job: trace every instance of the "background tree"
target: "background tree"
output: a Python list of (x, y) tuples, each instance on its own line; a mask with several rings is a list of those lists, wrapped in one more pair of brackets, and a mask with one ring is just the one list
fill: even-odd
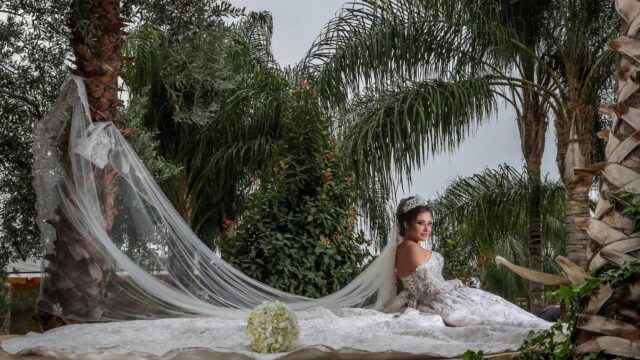
[(494, 259), (498, 254), (516, 263), (526, 263), (529, 240), (529, 213), (534, 210), (530, 208), (529, 198), (542, 194), (541, 218), (545, 243), (542, 259), (545, 271), (556, 273), (560, 270), (552, 260), (564, 250), (564, 188), (559, 181), (553, 181), (545, 178), (539, 189), (529, 179), (526, 172), (520, 172), (510, 166), (504, 165), (494, 169), (488, 169), (481, 173), (462, 178), (458, 178), (451, 182), (444, 192), (435, 199), (436, 226), (434, 232), (437, 240), (434, 247), (448, 257), (445, 266), (445, 274), (472, 282), (478, 280), (482, 288), (514, 301), (520, 297), (527, 297), (528, 293), (527, 283), (503, 267), (498, 267)]
[(303, 88), (292, 90), (292, 99), (285, 108), (283, 135), (273, 152), (269, 167), (264, 171), (256, 191), (251, 195), (246, 211), (243, 215), (237, 228), (237, 235), (225, 241), (222, 250), (224, 258), (250, 276), (282, 290), (310, 297), (320, 297), (337, 291), (350, 282), (369, 263), (370, 255), (362, 230), (356, 233), (356, 190), (343, 160), (336, 156), (335, 143), (331, 139), (329, 118), (320, 111), (317, 100), (310, 89)]
[(21, 1), (21, 2), (0, 2), (0, 88), (0, 149), (3, 155), (0, 160), (0, 272), (4, 273), (9, 263), (18, 260), (24, 261), (31, 257), (39, 256), (41, 252), (40, 234), (36, 223), (35, 204), (35, 195), (31, 170), (33, 161), (31, 156), (32, 132), (34, 123), (46, 114), (58, 94), (59, 89), (67, 74), (66, 59), (69, 53), (68, 32), (64, 25), (69, 8), (67, 1)]
[[(225, 229), (224, 225), (227, 220), (234, 220), (242, 212), (244, 199), (252, 186), (250, 178), (258, 176), (279, 136), (282, 98), (288, 91), (288, 82), (282, 72), (270, 59), (270, 15), (252, 13), (245, 15), (234, 25), (228, 27), (220, 16), (213, 24), (211, 19), (217, 10), (214, 6), (202, 22), (194, 22), (188, 29), (195, 34), (190, 37), (183, 29), (173, 30), (151, 23), (144, 23), (133, 32), (126, 42), (126, 52), (137, 58), (127, 70), (126, 84), (132, 90), (132, 102), (147, 110), (140, 115), (147, 130), (156, 132), (158, 154), (181, 167), (179, 173), (164, 184), (163, 188), (184, 219), (209, 246), (216, 246)], [(239, 16), (235, 9), (231, 9), (233, 16)]]
[[(616, 1), (616, 10), (622, 18), (621, 36), (609, 42), (609, 47), (620, 54), (616, 73), (617, 83), (615, 103), (601, 105), (600, 110), (612, 118), (609, 129), (599, 134), (608, 141), (605, 149), (606, 161), (581, 168), (574, 169), (574, 176), (589, 178), (599, 175), (601, 182), (598, 201), (593, 216), (579, 218), (576, 224), (589, 234), (591, 240), (587, 249), (587, 266), (583, 267), (560, 257), (556, 260), (561, 265), (566, 277), (557, 281), (569, 285), (562, 287), (553, 295), (566, 303), (569, 335), (565, 341), (555, 342), (554, 333), (558, 327), (537, 338), (529, 347), (537, 348), (533, 355), (546, 356), (609, 356), (636, 358), (640, 356), (638, 320), (640, 316), (637, 309), (640, 280), (638, 225), (640, 217), (638, 178), (638, 140), (633, 137), (639, 128), (638, 93), (639, 86), (635, 77), (635, 64), (640, 60), (632, 49), (637, 48), (640, 44), (637, 25), (640, 12), (640, 3), (636, 0)], [(571, 141), (567, 147), (567, 158), (580, 157), (582, 148), (578, 141)], [(513, 269), (532, 279), (544, 282), (546, 275)]]

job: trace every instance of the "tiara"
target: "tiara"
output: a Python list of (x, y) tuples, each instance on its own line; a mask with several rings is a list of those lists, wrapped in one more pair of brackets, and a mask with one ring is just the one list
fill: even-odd
[(427, 206), (429, 205), (427, 201), (419, 195), (415, 195), (403, 205), (402, 209), (402, 213), (406, 213), (412, 209), (421, 206)]

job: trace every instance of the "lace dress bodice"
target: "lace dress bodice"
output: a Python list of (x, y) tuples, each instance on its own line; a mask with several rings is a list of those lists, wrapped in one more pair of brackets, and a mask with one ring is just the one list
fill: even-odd
[(411, 275), (400, 278), (404, 287), (410, 295), (409, 306), (413, 307), (417, 307), (418, 303), (428, 303), (432, 301), (441, 294), (448, 291), (462, 287), (462, 282), (457, 279), (447, 281), (443, 278), (442, 271), (444, 264), (444, 259), (442, 255), (432, 250), (432, 254), (429, 260), (419, 265)]

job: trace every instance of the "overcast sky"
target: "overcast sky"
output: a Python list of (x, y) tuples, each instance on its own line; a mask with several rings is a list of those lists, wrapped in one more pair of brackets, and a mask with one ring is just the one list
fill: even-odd
[[(515, 123), (513, 110), (504, 106), (494, 119), (487, 122), (485, 126), (480, 128), (454, 153), (441, 155), (427, 161), (419, 171), (414, 172), (412, 185), (408, 188), (402, 189), (397, 193), (398, 198), (417, 193), (428, 198), (434, 198), (437, 192), (443, 192), (450, 180), (459, 176), (466, 176), (480, 172), (486, 168), (494, 168), (501, 164), (506, 163), (519, 169), (524, 166), (520, 148), (518, 131)], [(243, 6), (250, 11), (268, 11), (272, 13), (274, 26), (273, 43), (274, 56), (281, 66), (292, 65), (301, 59), (323, 27), (335, 14), (346, 1), (330, 0), (230, 0), (235, 6)], [(559, 177), (555, 160), (556, 152), (554, 142), (553, 127), (551, 123), (546, 139), (546, 146), (541, 171), (553, 178)]]

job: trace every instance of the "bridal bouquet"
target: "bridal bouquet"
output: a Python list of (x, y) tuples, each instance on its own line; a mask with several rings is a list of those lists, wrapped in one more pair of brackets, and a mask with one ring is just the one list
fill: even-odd
[(264, 302), (256, 307), (250, 314), (247, 320), (248, 322), (243, 334), (251, 340), (253, 350), (260, 352), (267, 352), (272, 353), (284, 351), (293, 348), (298, 340), (299, 330), (296, 316), (294, 312), (279, 301), (273, 302)]

